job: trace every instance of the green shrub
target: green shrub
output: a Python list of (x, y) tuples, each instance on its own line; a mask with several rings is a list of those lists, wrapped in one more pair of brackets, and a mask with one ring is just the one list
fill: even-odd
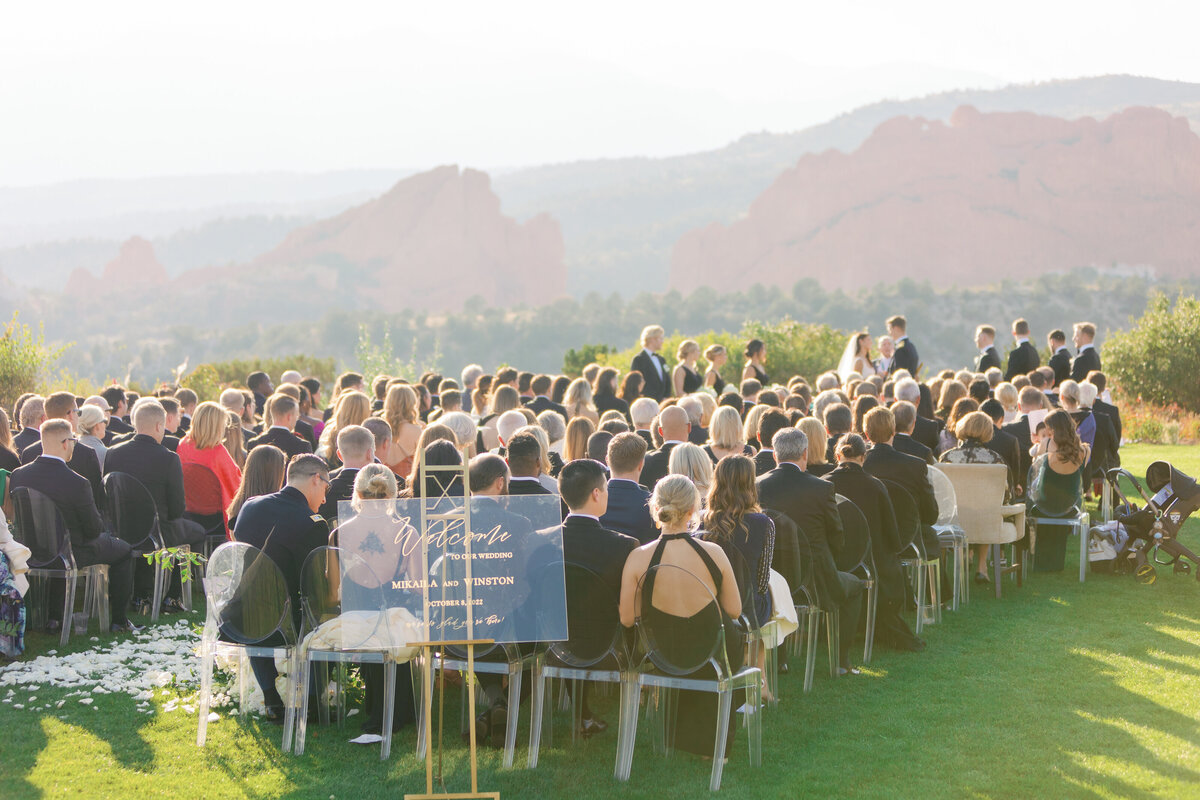
[(45, 344), (43, 327), (40, 323), (36, 332), (29, 326), (18, 322), (18, 312), (14, 312), (12, 318), (4, 327), (0, 339), (0, 404), (9, 411), (21, 394), (32, 391), (45, 391), (52, 367), (69, 345), (60, 347), (50, 347)]
[(1173, 309), (1165, 295), (1156, 292), (1151, 298), (1144, 314), (1129, 330), (1111, 333), (1103, 345), (1105, 370), (1122, 394), (1161, 406), (1176, 404), (1184, 409), (1195, 412), (1200, 411), (1200, 302), (1193, 296), (1179, 296)]
[(216, 374), (218, 385), (244, 387), (246, 378), (255, 371), (265, 371), (276, 384), (282, 372), (288, 369), (295, 369), (307, 377), (316, 377), (325, 385), (331, 384), (336, 378), (336, 364), (334, 358), (318, 358), (310, 355), (300, 354), (287, 357), (240, 359), (212, 363), (198, 366), (194, 372), (200, 371), (203, 366), (210, 367)]
[(182, 378), (181, 386), (195, 391), (200, 401), (218, 401), (221, 389), (221, 383), (218, 371), (212, 364), (202, 364)]

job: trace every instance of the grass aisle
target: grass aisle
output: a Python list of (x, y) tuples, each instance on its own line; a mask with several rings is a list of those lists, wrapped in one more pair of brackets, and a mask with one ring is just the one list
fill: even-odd
[[(1073, 546), (1068, 544), (1067, 566), (1062, 574), (1032, 575), (1022, 590), (1006, 582), (1002, 601), (976, 590), (968, 607), (927, 630), (928, 650), (919, 656), (880, 652), (863, 676), (833, 681), (820, 673), (810, 696), (800, 694), (801, 674), (783, 676), (783, 703), (764, 718), (764, 767), (749, 768), (743, 735), (725, 772), (722, 796), (733, 798), (853, 797), (972, 798), (1179, 798), (1200, 796), (1200, 583), (1163, 569), (1155, 586), (1142, 586), (1129, 577), (1092, 576), (1079, 585)], [(377, 748), (349, 745), (361, 717), (352, 717), (343, 730), (310, 728), (307, 754), (299, 759), (279, 753), (280, 728), (255, 719), (224, 718), (210, 726), (208, 748), (195, 748), (196, 716), (182, 711), (142, 715), (127, 695), (98, 695), (90, 708), (71, 697), (62, 709), (34, 713), (0, 703), (0, 782), (3, 797), (215, 797), (392, 798), (424, 789), (423, 765), (413, 757), (415, 738), (411, 729), (395, 736), (391, 761), (380, 763)], [(623, 785), (612, 780), (616, 721), (614, 696), (596, 703), (611, 732), (572, 748), (560, 715), (557, 742), (544, 745), (538, 770), (500, 770), (497, 752), (482, 751), (480, 786), (513, 798), (660, 798), (668, 794), (704, 796), (709, 763), (680, 754), (668, 761), (652, 753), (647, 726), (641, 726), (631, 781)], [(1128, 446), (1122, 453), (1127, 467), (1141, 478), (1149, 461), (1163, 457), (1190, 475), (1200, 475), (1200, 456), (1193, 448)], [(465, 790), (464, 746), (457, 739), (457, 692), (447, 694), (445, 769), (450, 790)], [(31, 656), (55, 649), (56, 642), (36, 634), (29, 639)], [(1200, 518), (1187, 525), (1184, 543), (1200, 549)], [(60, 699), (66, 691), (41, 689), (42, 699)], [(73, 650), (95, 646), (85, 638), (73, 640)], [(518, 747), (517, 763), (524, 764), (525, 747)], [(525, 717), (519, 741), (527, 742)]]

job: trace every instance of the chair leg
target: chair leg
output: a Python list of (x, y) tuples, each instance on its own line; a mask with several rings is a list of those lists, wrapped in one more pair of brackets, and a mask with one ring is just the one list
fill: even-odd
[(158, 621), (164, 593), (164, 575), (165, 571), (160, 563), (153, 563), (154, 579), (152, 601), (152, 605), (150, 615), (150, 622), (155, 623)]
[[(387, 760), (390, 756), (394, 715), (396, 684), (396, 662), (389, 657), (385, 657), (383, 665), (385, 679), (383, 716), (381, 733), (383, 738), (381, 745), (380, 760)], [(307, 695), (306, 687), (304, 689)]]
[(829, 664), (831, 677), (837, 679), (840, 666), (840, 611), (836, 609), (826, 613), (825, 618), (827, 629), (827, 644), (829, 652)]
[(1086, 511), (1081, 513), (1080, 517), (1076, 520), (1076, 526), (1080, 536), (1079, 571), (1079, 580), (1081, 583), (1085, 582), (1088, 563), (1088, 525), (1090, 521)]
[(1002, 589), (1001, 585), (1002, 577), (1002, 571), (1001, 562), (1002, 550), (1001, 546), (997, 544), (993, 544), (990, 548), (993, 565), (993, 573), (995, 589), (995, 595), (997, 599), (1001, 598)]
[(640, 693), (639, 682), (636, 673), (623, 673), (620, 688), (620, 702), (618, 730), (618, 743), (614, 771), (614, 779), (628, 781), (630, 774), (638, 720), (638, 700)]
[(60, 647), (66, 647), (73, 623), (75, 597), (78, 579), (78, 573), (74, 573), (67, 579), (66, 588), (64, 595), (64, 605), (63, 616), (61, 626)]
[(201, 643), (201, 671), (200, 678), (201, 682), (198, 715), (197, 747), (205, 746), (212, 687), (214, 653), (212, 644), (206, 637)]
[(531, 718), (529, 750), (527, 761), (527, 768), (532, 769), (537, 767), (538, 761), (543, 720), (543, 710), (546, 688), (546, 682), (543, 670), (544, 666), (544, 656), (536, 659), (533, 665), (531, 677), (532, 683), (531, 690)]
[(513, 766), (515, 751), (515, 746), (519, 716), (522, 678), (522, 670), (518, 668), (510, 672), (509, 677), (508, 696), (507, 725), (503, 759), (503, 767), (510, 770)]
[(111, 625), (111, 611), (109, 599), (109, 578), (108, 565), (97, 565), (90, 568), (95, 571), (93, 576), (88, 582), (95, 582), (95, 607), (100, 628), (102, 632), (109, 632)]
[[(710, 791), (718, 791), (721, 784), (731, 708), (732, 690), (725, 690), (718, 693), (718, 716), (713, 755), (713, 763), (710, 781)], [(753, 706), (755, 714), (760, 713), (757, 709), (758, 702), (756, 699)]]
[(873, 654), (873, 648), (878, 602), (878, 583), (876, 579), (872, 579), (867, 585), (867, 611), (866, 634), (864, 646), (864, 664), (870, 664)]
[[(186, 571), (186, 580), (184, 580), (184, 575), (181, 569), (181, 602), (185, 611), (189, 613), (193, 610), (193, 604), (192, 589), (193, 581), (192, 574), (199, 567), (193, 566)], [(182, 545), (178, 548), (181, 552), (191, 555), (190, 545)]]
[(915, 634), (919, 636), (923, 630), (925, 618), (925, 599), (924, 595), (925, 591), (925, 571), (922, 566), (919, 558), (916, 559), (914, 569), (916, 577), (916, 611)]
[(820, 612), (816, 607), (812, 605), (806, 614), (807, 636), (806, 644), (807, 648), (805, 664), (804, 692), (809, 693), (812, 688), (815, 666), (816, 649)]

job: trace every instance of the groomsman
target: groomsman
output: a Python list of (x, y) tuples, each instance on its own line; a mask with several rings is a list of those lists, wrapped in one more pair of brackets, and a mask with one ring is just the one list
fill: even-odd
[(1066, 340), (1065, 333), (1060, 329), (1055, 329), (1048, 334), (1048, 343), (1051, 354), (1048, 365), (1054, 371), (1054, 387), (1070, 377), (1071, 371), (1071, 358), (1066, 346)]
[(894, 315), (886, 320), (888, 334), (896, 345), (890, 369), (890, 374), (902, 369), (906, 370), (915, 378), (920, 368), (920, 359), (916, 348), (906, 335), (906, 317), (899, 315)]
[(975, 342), (980, 351), (975, 360), (975, 371), (980, 374), (993, 367), (999, 369), (1001, 365), (1001, 360), (999, 354), (994, 345), (995, 337), (995, 328), (989, 325), (981, 325), (976, 328)]
[(1077, 382), (1083, 382), (1091, 371), (1101, 371), (1101, 363), (1099, 354), (1093, 345), (1095, 334), (1095, 326), (1089, 322), (1079, 322), (1074, 325), (1073, 334), (1073, 342), (1077, 348), (1078, 354), (1071, 363), (1071, 379)]
[(1017, 345), (1009, 354), (1007, 368), (1005, 372), (1005, 380), (1010, 381), (1018, 375), (1026, 375), (1040, 366), (1040, 357), (1037, 350), (1030, 341), (1030, 333), (1028, 321), (1020, 317), (1012, 323), (1012, 333)]
[(655, 325), (645, 327), (641, 335), (642, 350), (632, 359), (631, 370), (640, 371), (644, 379), (643, 396), (649, 397), (658, 402), (671, 395), (668, 380), (669, 376), (665, 359), (657, 353), (662, 348), (665, 336), (664, 328)]

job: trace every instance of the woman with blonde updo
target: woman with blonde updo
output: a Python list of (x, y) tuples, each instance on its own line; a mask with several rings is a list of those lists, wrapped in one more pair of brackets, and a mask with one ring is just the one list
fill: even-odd
[(563, 400), (563, 405), (567, 412), (568, 422), (578, 417), (584, 417), (591, 421), (594, 426), (599, 424), (599, 415), (593, 402), (593, 390), (588, 381), (583, 378), (577, 378), (569, 384)]
[(703, 379), (696, 368), (696, 364), (701, 354), (700, 346), (696, 341), (688, 339), (680, 343), (676, 356), (678, 362), (672, 373), (672, 383), (675, 397), (683, 397), (700, 389), (703, 384)]
[(720, 374), (720, 369), (727, 363), (728, 355), (724, 345), (714, 344), (704, 350), (703, 357), (710, 364), (704, 376), (704, 385), (713, 389), (715, 394), (720, 395), (726, 386), (726, 382)]
[[(720, 545), (691, 536), (691, 528), (700, 505), (700, 494), (690, 480), (681, 475), (668, 475), (657, 483), (650, 501), (651, 516), (661, 531), (659, 538), (630, 552), (622, 576), (619, 610), (621, 623), (628, 628), (643, 619), (661, 636), (667, 632), (671, 649), (666, 655), (678, 661), (693, 661), (703, 657), (703, 653), (687, 652), (689, 642), (707, 652), (715, 619), (721, 618), (725, 627), (725, 650), (731, 668), (736, 671), (743, 662), (744, 640), (732, 623), (743, 611), (738, 586), (730, 563)], [(712, 755), (716, 730), (716, 703), (711, 693), (681, 690), (679, 694), (675, 746), (698, 755)], [(732, 748), (737, 721), (730, 715), (725, 756)], [(711, 670), (706, 667), (697, 676), (711, 676)], [(653, 569), (661, 565), (680, 569)]]

